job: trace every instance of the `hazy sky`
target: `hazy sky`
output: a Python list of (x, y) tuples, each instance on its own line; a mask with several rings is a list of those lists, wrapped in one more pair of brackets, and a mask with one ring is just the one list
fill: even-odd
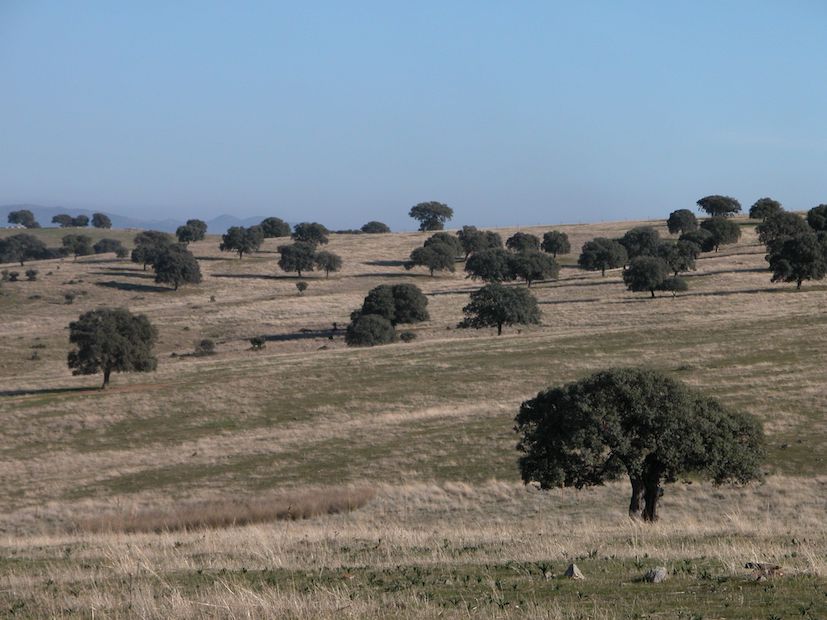
[(150, 2), (0, 0), (0, 204), (26, 202), (102, 209), (137, 216), (277, 215), (292, 222), (313, 219), (339, 229), (379, 218), (395, 228), (416, 228), (406, 211), (418, 201), (440, 200), (455, 209), (454, 225), (519, 225), (662, 216), (709, 193), (733, 194), (747, 207), (764, 194), (778, 198), (790, 209), (806, 209), (827, 199), (827, 3), (819, 1), (488, 2), (484, 1)]

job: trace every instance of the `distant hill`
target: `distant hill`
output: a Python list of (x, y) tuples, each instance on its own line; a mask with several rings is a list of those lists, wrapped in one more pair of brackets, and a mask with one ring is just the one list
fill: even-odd
[[(56, 226), (50, 222), (55, 215), (67, 213), (73, 215), (86, 215), (90, 217), (96, 212), (101, 212), (110, 217), (114, 228), (130, 228), (160, 230), (167, 232), (173, 232), (186, 221), (171, 218), (160, 220), (143, 219), (120, 215), (106, 211), (83, 209), (71, 209), (60, 207), (48, 207), (30, 204), (0, 205), (0, 227), (6, 224), (9, 212), (24, 209), (30, 210), (34, 215), (37, 221), (44, 227)], [(223, 234), (230, 226), (250, 226), (260, 223), (265, 216), (242, 218), (224, 214), (206, 221), (208, 226), (208, 232), (214, 234)]]

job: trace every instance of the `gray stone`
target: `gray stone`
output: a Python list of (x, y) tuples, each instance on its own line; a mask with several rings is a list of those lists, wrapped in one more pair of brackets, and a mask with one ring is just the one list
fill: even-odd
[(659, 583), (666, 580), (668, 577), (668, 570), (664, 567), (660, 566), (649, 570), (645, 575), (644, 578), (647, 582), (654, 583)]
[(584, 580), (585, 577), (578, 567), (573, 563), (569, 565), (564, 574), (565, 577), (576, 580)]

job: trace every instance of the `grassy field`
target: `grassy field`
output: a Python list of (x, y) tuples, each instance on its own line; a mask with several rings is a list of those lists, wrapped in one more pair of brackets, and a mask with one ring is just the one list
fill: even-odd
[[(815, 618), (827, 617), (827, 535), (823, 526), (827, 499), (827, 424), (823, 372), (827, 358), (827, 286), (773, 284), (752, 225), (744, 220), (742, 241), (700, 259), (685, 294), (652, 298), (624, 290), (619, 270), (602, 276), (575, 268), (576, 255), (566, 256), (559, 280), (532, 285), (543, 312), (542, 325), (496, 332), (455, 329), (470, 291), (479, 286), (458, 272), (429, 277), (425, 270), (405, 271), (401, 264), (427, 234), (333, 235), (327, 249), (344, 257), (341, 274), (305, 274), (309, 289), (299, 297), (295, 277), (278, 271), (275, 239), (244, 260), (219, 252), (217, 236), (191, 245), (205, 275), (203, 284), (174, 291), (154, 283), (152, 272), (110, 255), (31, 263), (41, 273), (37, 282), (4, 283), (0, 300), (0, 414), (4, 420), (0, 450), (0, 615), (20, 617), (302, 617)], [(540, 390), (609, 366), (643, 364), (659, 368), (761, 418), (769, 439), (768, 477), (763, 484), (734, 489), (693, 481), (667, 486), (660, 523), (644, 527), (626, 519), (626, 483), (595, 489), (541, 493), (518, 482), (513, 420), (520, 403)], [(97, 390), (101, 377), (73, 377), (66, 366), (67, 324), (85, 310), (117, 305), (147, 314), (160, 331), (157, 373), (113, 376), (111, 388)], [(414, 282), (428, 294), (431, 321), (414, 327), (416, 342), (368, 349), (347, 349), (339, 329), (372, 286), (389, 282)], [(233, 503), (281, 501), (297, 496), (322, 507), (304, 520), (271, 520), (234, 527), (153, 533), (100, 532), (88, 525), (96, 520), (214, 510)], [(568, 232), (574, 249), (595, 236), (619, 236), (638, 221), (555, 227)], [(351, 489), (367, 498), (353, 510), (326, 510), (324, 499)], [(744, 562), (777, 562), (786, 575), (756, 582)], [(670, 579), (657, 586), (640, 581), (646, 570), (659, 564), (670, 569)], [(202, 337), (217, 341), (217, 354), (206, 358), (189, 355)], [(572, 560), (586, 573), (586, 581), (570, 581), (560, 576)], [(266, 350), (250, 351), (249, 337), (266, 336)], [(38, 233), (55, 246), (61, 235), (45, 229)], [(109, 230), (103, 235), (129, 240), (133, 233)], [(553, 227), (523, 228), (539, 234)]]

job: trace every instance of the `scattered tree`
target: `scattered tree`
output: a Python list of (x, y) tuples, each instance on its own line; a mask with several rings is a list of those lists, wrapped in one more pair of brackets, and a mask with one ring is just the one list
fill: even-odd
[(74, 227), (87, 227), (90, 220), (88, 216), (82, 214), (73, 218), (72, 225)]
[(699, 199), (696, 204), (704, 211), (712, 217), (726, 217), (734, 215), (741, 211), (741, 205), (736, 199), (728, 196), (715, 195), (711, 195)]
[(664, 260), (671, 272), (676, 276), (681, 272), (689, 271), (695, 269), (695, 262), (697, 257), (700, 252), (700, 248), (694, 243), (686, 240), (678, 240), (677, 242), (671, 241), (662, 241), (657, 247), (656, 252), (656, 256)]
[(821, 204), (815, 207), (814, 207), (808, 211), (806, 216), (808, 224), (816, 231), (827, 231), (827, 204)]
[(769, 197), (765, 197), (756, 201), (749, 209), (749, 219), (759, 219), (763, 220), (772, 215), (782, 212), (783, 208), (780, 202)]
[(295, 241), (310, 243), (315, 246), (320, 245), (327, 244), (329, 231), (326, 227), (318, 223), (302, 223), (295, 225), (292, 237)]
[(155, 282), (170, 284), (177, 290), (181, 284), (196, 284), (201, 282), (202, 278), (199, 265), (193, 254), (182, 244), (172, 244), (157, 254), (153, 263), (153, 267), (156, 273)]
[(712, 252), (715, 248), (715, 237), (710, 231), (700, 228), (697, 230), (688, 232), (681, 235), (679, 241), (693, 244), (702, 252)]
[(286, 272), (296, 272), (300, 278), (303, 271), (313, 271), (315, 264), (315, 260), (316, 254), (314, 245), (307, 242), (297, 242), (290, 245), (284, 245), (279, 247), (280, 258), (278, 264), (281, 269)]
[(539, 250), (540, 246), (540, 241), (538, 237), (529, 233), (517, 232), (506, 240), (505, 244), (508, 249), (517, 252), (523, 252), (531, 250)]
[(775, 243), (787, 238), (812, 233), (812, 229), (808, 224), (803, 217), (795, 213), (783, 211), (767, 216), (761, 223), (756, 226), (759, 241), (769, 248)]
[(112, 221), (106, 214), (102, 213), (94, 213), (92, 217), (92, 223), (93, 227), (101, 229), (110, 229), (112, 226)]
[(660, 239), (659, 234), (655, 228), (650, 226), (639, 226), (629, 230), (617, 241), (626, 248), (628, 259), (632, 259), (641, 256), (652, 256), (656, 254)]
[(696, 217), (693, 212), (688, 209), (679, 209), (670, 213), (667, 222), (667, 227), (670, 234), (685, 233), (698, 229), (698, 222)]
[(264, 239), (262, 229), (257, 226), (247, 228), (238, 226), (229, 228), (226, 234), (222, 235), (222, 240), (220, 247), (220, 251), (234, 251), (238, 253), (240, 260), (246, 252), (247, 253), (258, 251)]
[(342, 260), (340, 256), (331, 252), (325, 251), (320, 251), (315, 254), (315, 265), (317, 269), (325, 272), (325, 278), (329, 277), (329, 272), (338, 272), (342, 267)]
[(475, 252), (466, 260), (465, 270), (471, 278), (475, 280), (479, 278), (485, 282), (504, 282), (513, 280), (515, 275), (512, 270), (512, 254), (504, 249), (498, 247)]
[(677, 276), (666, 277), (663, 282), (658, 286), (658, 290), (661, 291), (671, 292), (674, 298), (679, 292), (684, 292), (688, 290), (688, 284), (685, 279)]
[(307, 282), (305, 281), (298, 281), (295, 285), (297, 289), (299, 296), (302, 296), (305, 290), (307, 290), (308, 286), (309, 286)]
[(145, 315), (134, 315), (125, 309), (100, 309), (83, 313), (77, 321), (71, 322), (69, 326), (69, 341), (76, 347), (68, 355), (68, 365), (75, 375), (91, 375), (102, 371), (104, 375), (102, 389), (107, 386), (112, 372), (144, 372), (156, 370), (157, 362), (151, 351), (157, 337), (157, 331)]
[(395, 331), (389, 320), (381, 316), (372, 314), (360, 314), (348, 325), (345, 336), (345, 341), (348, 346), (373, 346), (386, 344), (394, 342), (395, 338)]
[(565, 232), (555, 230), (544, 233), (541, 249), (556, 258), (558, 254), (567, 254), (571, 252), (571, 247), (568, 236)]
[(361, 309), (354, 312), (350, 318), (354, 319), (359, 315), (376, 315), (381, 316), (387, 320), (394, 326), (398, 324), (415, 323), (429, 320), (429, 314), (427, 310), (428, 300), (418, 287), (412, 284), (397, 284), (395, 285), (381, 285), (372, 289), (365, 298)]
[(199, 219), (189, 219), (184, 225), (177, 228), (176, 233), (179, 243), (187, 244), (187, 243), (199, 241), (204, 239), (208, 228), (207, 223)]
[(251, 347), (254, 351), (258, 351), (264, 349), (266, 345), (266, 339), (262, 336), (255, 336), (250, 339)]
[(615, 240), (599, 237), (585, 243), (582, 247), (582, 251), (578, 259), (578, 265), (584, 269), (594, 271), (600, 270), (604, 277), (606, 269), (610, 269), (623, 267), (628, 259), (627, 253), (625, 247)]
[(798, 291), (804, 280), (821, 280), (827, 273), (827, 238), (817, 236), (813, 231), (790, 237), (783, 237), (772, 242), (768, 247), (769, 252), (766, 258), (773, 273), (772, 281), (795, 282)]
[(455, 258), (456, 254), (453, 246), (442, 243), (432, 243), (432, 244), (414, 249), (411, 254), (409, 262), (405, 266), (407, 270), (415, 266), (423, 266), (429, 269), (432, 278), (436, 270), (442, 271), (445, 270), (452, 272), (455, 270)]
[(716, 216), (703, 221), (700, 225), (702, 229), (711, 233), (715, 252), (719, 250), (720, 245), (732, 244), (737, 242), (741, 235), (741, 228), (737, 223), (723, 216)]
[(75, 260), (80, 256), (85, 256), (93, 254), (94, 250), (92, 246), (92, 241), (91, 237), (84, 235), (69, 234), (64, 236), (62, 239), (62, 245), (68, 252), (74, 256)]
[(503, 326), (511, 326), (515, 324), (540, 324), (540, 312), (535, 298), (527, 289), (506, 287), (498, 283), (490, 283), (471, 293), (470, 298), (470, 303), (463, 308), (465, 318), (457, 327), (464, 328), (474, 328), (497, 327), (497, 335), (501, 335)]
[(40, 228), (39, 224), (30, 210), (24, 209), (20, 210), (12, 211), (8, 213), (8, 223), (20, 225), (30, 229), (33, 228)]
[(493, 231), (482, 231), (473, 226), (463, 226), (461, 230), (456, 233), (464, 253), (464, 260), (467, 261), (469, 256), (474, 253), (490, 249), (501, 248), (503, 244), (500, 235)]
[(207, 356), (215, 354), (216, 347), (215, 342), (211, 339), (202, 339), (196, 343), (194, 353), (195, 356)]
[(57, 223), (61, 228), (65, 228), (72, 227), (74, 222), (74, 218), (70, 215), (66, 214), (59, 214), (52, 217), (52, 223)]
[(27, 281), (36, 281), (39, 273), (39, 271), (35, 269), (29, 269), (25, 271), (25, 274)]
[(623, 280), (629, 290), (636, 292), (649, 291), (652, 298), (655, 298), (655, 292), (668, 276), (669, 268), (666, 262), (661, 258), (650, 256), (639, 256), (632, 259), (629, 265), (623, 272)]
[(173, 243), (173, 239), (169, 234), (159, 231), (149, 230), (138, 233), (133, 240), (135, 247), (132, 252), (131, 257), (132, 262), (138, 263), (143, 265), (143, 269), (146, 270), (147, 266), (153, 263), (158, 255)]
[(434, 231), (443, 230), (445, 222), (453, 218), (453, 210), (445, 204), (438, 202), (432, 201), (419, 203), (410, 209), (409, 216), (414, 219), (420, 222), (419, 231)]
[(450, 248), (454, 256), (457, 257), (463, 256), (464, 252), (464, 249), (459, 238), (451, 234), (444, 232), (437, 232), (422, 243), (425, 248), (437, 244), (441, 244)]
[(4, 238), (0, 238), (0, 263), (19, 262), (22, 267), (27, 260), (36, 260), (48, 257), (49, 251), (44, 242), (33, 235), (28, 233), (20, 233)]
[(360, 230), (364, 233), (373, 234), (390, 233), (391, 229), (385, 224), (381, 222), (377, 221), (370, 221), (362, 226)]
[(277, 217), (268, 217), (259, 224), (265, 238), (271, 238), (286, 237), (291, 235), (291, 229), (289, 224)]
[(129, 253), (120, 240), (108, 238), (103, 238), (94, 244), (93, 249), (95, 254), (115, 253), (118, 258), (125, 258)]
[(556, 279), (559, 273), (560, 267), (553, 257), (538, 250), (528, 250), (509, 256), (509, 268), (511, 273), (514, 277), (522, 279), (526, 282), (528, 287), (531, 287), (532, 282), (541, 280)]
[(543, 488), (593, 486), (628, 475), (632, 488), (629, 515), (652, 523), (658, 518), (657, 508), (662, 482), (674, 482), (680, 476), (694, 474), (712, 479), (716, 483), (733, 482), (744, 483), (761, 477), (760, 466), (764, 457), (763, 434), (760, 425), (752, 416), (729, 410), (718, 401), (658, 371), (643, 369), (610, 369), (562, 386), (548, 389), (522, 404), (516, 419), (516, 430), (519, 434), (520, 470), (524, 483), (537, 482)]

